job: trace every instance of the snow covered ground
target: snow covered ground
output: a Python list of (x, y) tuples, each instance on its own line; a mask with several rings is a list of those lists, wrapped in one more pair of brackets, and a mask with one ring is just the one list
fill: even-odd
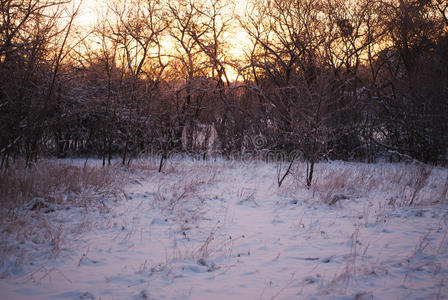
[(448, 299), (448, 228), (447, 169), (439, 168), (425, 169), (420, 166), (399, 164), (379, 164), (371, 165), (335, 162), (318, 164), (313, 186), (307, 190), (303, 181), (304, 165), (299, 165), (291, 176), (287, 178), (280, 189), (277, 184), (277, 165), (260, 162), (244, 162), (175, 160), (168, 163), (163, 174), (157, 173), (155, 161), (139, 162), (139, 167), (119, 170), (129, 175), (128, 183), (112, 197), (97, 198), (101, 204), (90, 207), (45, 204), (29, 209), (29, 205), (13, 211), (2, 212), (2, 217), (11, 219), (2, 223), (0, 251), (0, 299), (320, 299)]

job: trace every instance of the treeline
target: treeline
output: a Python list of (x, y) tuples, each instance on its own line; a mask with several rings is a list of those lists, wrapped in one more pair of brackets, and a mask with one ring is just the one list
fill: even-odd
[[(99, 155), (105, 164), (114, 156), (120, 156), (125, 165), (141, 153), (150, 151), (165, 157), (172, 151), (209, 154), (213, 151), (227, 157), (256, 150), (298, 155), (285, 155), (290, 161), (299, 157), (310, 163), (310, 182), (314, 163), (325, 158), (373, 162), (380, 157), (409, 158), (428, 163), (443, 164), (447, 162), (448, 132), (448, 3), (444, 0), (386, 0), (382, 1), (320, 0), (251, 0), (242, 12), (235, 12), (232, 4), (222, 0), (195, 0), (155, 1), (151, 0), (107, 1), (98, 14), (98, 20), (88, 25), (79, 23), (80, 6), (61, 0), (0, 0), (0, 145), (1, 167), (6, 168), (11, 160), (23, 156), (29, 164), (40, 156)], [(248, 45), (239, 57), (231, 56), (234, 39)]]

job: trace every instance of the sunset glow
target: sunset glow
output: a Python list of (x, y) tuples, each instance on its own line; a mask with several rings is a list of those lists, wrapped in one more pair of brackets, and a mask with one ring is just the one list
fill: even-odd
[[(238, 1), (235, 3), (230, 2), (227, 4), (223, 4), (224, 10), (222, 11), (224, 19), (229, 20), (226, 29), (223, 33), (221, 42), (225, 49), (225, 53), (223, 53), (230, 64), (225, 66), (228, 78), (232, 81), (236, 80), (238, 75), (237, 68), (241, 68), (241, 63), (236, 63), (243, 60), (249, 48), (251, 43), (246, 32), (241, 27), (238, 20), (245, 15), (246, 1)], [(106, 17), (110, 21), (114, 18), (111, 12), (113, 6), (120, 2), (121, 4), (127, 3), (131, 5), (133, 1), (117, 1), (79, 0), (74, 0), (70, 5), (75, 8), (80, 7), (79, 13), (76, 17), (75, 21), (79, 28), (79, 32), (89, 35), (91, 40), (95, 41), (96, 39), (93, 32), (100, 22)], [(161, 51), (162, 56), (169, 57), (176, 55), (175, 50), (175, 41), (167, 32), (161, 39), (162, 45)], [(166, 2), (165, 6), (170, 3)], [(169, 30), (170, 26), (166, 28)], [(164, 60), (167, 61), (166, 57)]]

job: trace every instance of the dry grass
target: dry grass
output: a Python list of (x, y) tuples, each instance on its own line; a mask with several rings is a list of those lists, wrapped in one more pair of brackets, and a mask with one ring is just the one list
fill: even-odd
[(80, 233), (90, 228), (94, 224), (82, 218), (69, 222), (59, 219), (58, 214), (49, 213), (57, 210), (77, 207), (81, 211), (90, 211), (96, 208), (102, 211), (107, 208), (102, 199), (116, 197), (121, 185), (127, 178), (118, 168), (104, 168), (92, 165), (77, 166), (51, 161), (42, 161), (27, 169), (22, 162), (18, 162), (0, 175), (0, 236), (2, 240), (0, 244), (0, 278), (16, 273), (20, 274), (23, 265), (31, 262), (24, 262), (25, 256), (29, 260), (35, 255), (40, 255), (42, 259), (49, 256), (56, 257), (64, 248), (69, 247), (64, 237), (67, 231)]
[(42, 161), (29, 168), (25, 168), (23, 162), (19, 162), (11, 166), (7, 171), (0, 174), (0, 208), (11, 208), (20, 207), (29, 201), (36, 197), (43, 198), (46, 202), (59, 204), (66, 202), (71, 202), (80, 205), (87, 205), (93, 194), (104, 193), (111, 190), (112, 186), (119, 180), (115, 169), (105, 168), (87, 165), (82, 167), (49, 161)]
[[(315, 172), (315, 176), (310, 190), (313, 198), (325, 203), (332, 205), (341, 199), (360, 198), (362, 197), (381, 196), (391, 200), (394, 206), (409, 206), (442, 202), (446, 201), (448, 188), (448, 170), (444, 168), (435, 168), (430, 166), (395, 164), (373, 164), (341, 163), (333, 164), (321, 163), (316, 165)], [(305, 189), (304, 176), (305, 165), (299, 163), (293, 172), (292, 171), (295, 192)]]

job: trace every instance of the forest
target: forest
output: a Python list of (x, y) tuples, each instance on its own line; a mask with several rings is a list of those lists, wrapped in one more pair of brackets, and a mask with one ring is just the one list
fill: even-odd
[(265, 159), (303, 160), (311, 164), (325, 160), (373, 162), (383, 159), (394, 161), (415, 161), (443, 165), (448, 162), (448, 3), (444, 0), (340, 0), (250, 0), (243, 4), (222, 0), (160, 0), (104, 1), (92, 8), (92, 3), (61, 0), (0, 0), (0, 157), (2, 170), (17, 158), (24, 158), (28, 165), (42, 157), (100, 157), (105, 165), (118, 156), (124, 165), (143, 154), (158, 155), (162, 161), (174, 152), (202, 157), (217, 156), (232, 158), (261, 155)]

